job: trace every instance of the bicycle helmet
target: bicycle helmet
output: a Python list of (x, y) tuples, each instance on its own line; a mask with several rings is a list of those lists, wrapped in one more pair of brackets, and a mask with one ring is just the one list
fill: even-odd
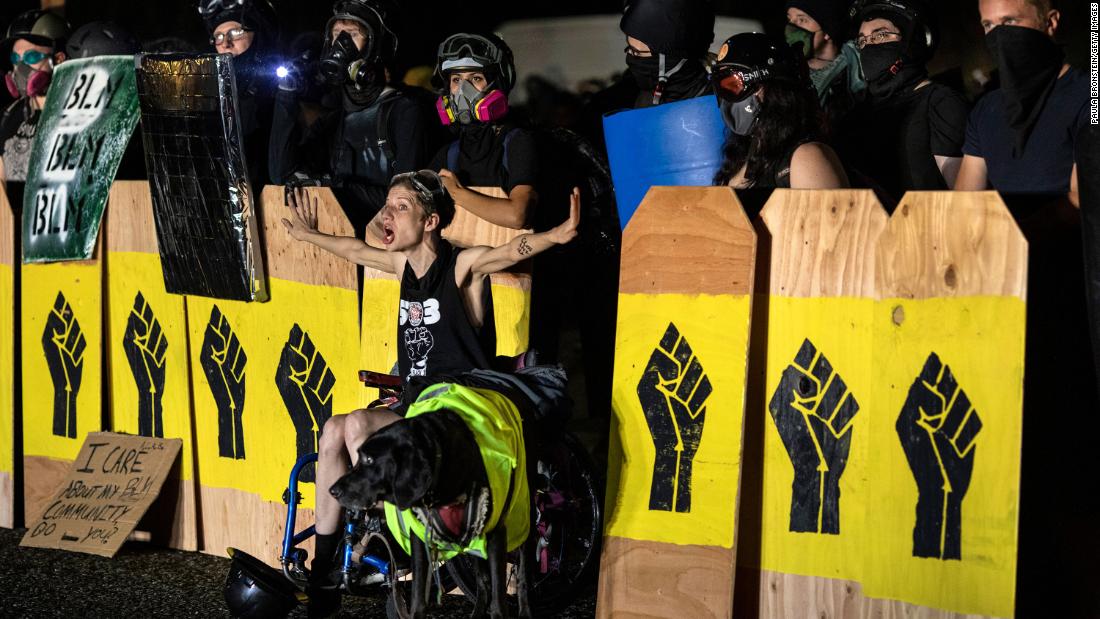
[(5, 37), (0, 43), (0, 49), (6, 57), (16, 40), (23, 39), (36, 45), (52, 47), (57, 51), (63, 49), (70, 30), (68, 23), (61, 17), (49, 11), (41, 10), (32, 10), (23, 13), (16, 17), (8, 27)]
[(785, 41), (760, 33), (741, 33), (728, 38), (721, 47), (711, 73), (712, 86), (719, 101), (739, 102), (754, 94), (762, 84), (772, 80), (782, 79), (794, 82), (809, 82), (806, 65), (796, 53)]
[(106, 21), (94, 21), (79, 27), (71, 36), (66, 46), (66, 53), (69, 58), (76, 59), (107, 55), (132, 55), (140, 52), (140, 45), (137, 39), (129, 32), (114, 22)]
[(482, 35), (466, 33), (457, 33), (444, 40), (438, 48), (436, 65), (433, 76), (433, 84), (442, 90), (446, 87), (447, 75), (450, 71), (461, 69), (483, 71), (491, 81), (490, 87), (498, 89), (507, 95), (512, 89), (517, 81), (512, 50), (500, 37), (492, 34)]
[(894, 23), (902, 33), (902, 40), (906, 43), (906, 54), (918, 63), (925, 63), (931, 59), (939, 45), (940, 36), (937, 19), (931, 7), (921, 0), (854, 0), (849, 13), (851, 20), (857, 27), (865, 21), (878, 18), (885, 18)]
[(280, 573), (247, 553), (233, 548), (228, 548), (227, 552), (233, 560), (227, 575), (223, 591), (228, 610), (235, 617), (253, 618), (284, 617), (299, 603), (298, 589)]

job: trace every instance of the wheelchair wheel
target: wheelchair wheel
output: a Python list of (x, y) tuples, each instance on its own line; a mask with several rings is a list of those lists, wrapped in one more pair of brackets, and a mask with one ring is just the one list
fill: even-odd
[[(509, 556), (508, 588), (512, 591), (517, 581), (518, 560), (514, 553), (527, 551), (529, 603), (533, 611), (545, 613), (553, 611), (574, 600), (583, 589), (594, 584), (602, 533), (602, 484), (590, 457), (577, 438), (566, 431), (536, 447), (537, 460), (531, 463), (529, 476), (532, 496), (532, 519), (531, 534), (526, 544)], [(478, 558), (460, 555), (445, 564), (458, 586), (471, 600), (476, 599)], [(516, 606), (515, 595), (509, 595), (509, 605)]]

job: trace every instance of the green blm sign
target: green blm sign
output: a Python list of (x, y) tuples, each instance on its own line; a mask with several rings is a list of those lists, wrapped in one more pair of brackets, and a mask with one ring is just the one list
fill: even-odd
[(140, 115), (136, 91), (134, 60), (132, 56), (102, 56), (62, 63), (56, 68), (33, 144), (28, 170), (23, 208), (23, 259), (25, 263), (88, 259), (92, 257), (108, 194), (119, 164)]

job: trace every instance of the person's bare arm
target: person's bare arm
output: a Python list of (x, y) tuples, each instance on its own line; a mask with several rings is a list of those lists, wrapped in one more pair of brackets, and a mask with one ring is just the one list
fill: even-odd
[(1068, 196), (1069, 201), (1077, 208), (1080, 208), (1080, 203), (1078, 182), (1077, 167), (1076, 163), (1075, 163), (1072, 170), (1070, 182), (1070, 190)]
[(578, 188), (574, 188), (570, 201), (570, 214), (566, 221), (552, 229), (542, 233), (530, 233), (521, 235), (504, 245), (494, 248), (483, 247), (472, 248), (470, 270), (474, 275), (488, 275), (508, 268), (521, 261), (534, 256), (554, 246), (569, 243), (576, 235), (580, 217), (580, 197)]
[(801, 145), (797, 148), (791, 158), (790, 185), (791, 189), (840, 189), (849, 187), (848, 179), (842, 165), (832, 148), (824, 144), (816, 142), (812, 142)]
[(952, 157), (936, 155), (934, 157), (937, 167), (941, 173), (941, 175), (944, 179), (948, 189), (954, 189), (962, 162), (962, 157)]
[(964, 155), (953, 189), (957, 191), (983, 191), (988, 189), (988, 172), (986, 163), (984, 158), (968, 155)]
[(398, 273), (397, 260), (400, 256), (370, 246), (358, 238), (329, 235), (319, 232), (317, 228), (317, 196), (310, 197), (303, 188), (297, 188), (288, 195), (289, 207), (293, 216), (280, 220), (294, 239), (311, 243), (333, 254), (358, 264), (370, 267), (388, 273)]
[(443, 168), (439, 173), (443, 182), (454, 201), (475, 215), (493, 224), (512, 229), (522, 229), (537, 203), (538, 196), (532, 185), (517, 185), (508, 194), (507, 198), (491, 197), (463, 186), (454, 173)]

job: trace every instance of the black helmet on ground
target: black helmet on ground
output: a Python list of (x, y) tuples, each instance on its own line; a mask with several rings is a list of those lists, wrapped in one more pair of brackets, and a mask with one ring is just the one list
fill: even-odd
[(799, 54), (784, 40), (761, 33), (741, 33), (728, 38), (721, 47), (711, 73), (711, 84), (718, 99), (735, 102), (742, 101), (756, 92), (761, 84), (774, 80), (787, 80), (791, 82), (809, 84), (806, 65)]
[(901, 31), (901, 38), (905, 45), (907, 55), (919, 63), (926, 63), (932, 58), (939, 44), (940, 36), (937, 18), (931, 6), (922, 0), (854, 0), (849, 13), (853, 24), (858, 29), (860, 24), (871, 19), (882, 18), (889, 20)]
[(441, 89), (446, 88), (446, 74), (453, 70), (479, 70), (486, 73), (492, 83), (492, 87), (508, 94), (515, 85), (516, 77), (513, 54), (509, 46), (499, 37), (493, 34), (482, 35), (466, 33), (457, 33), (444, 40), (438, 48), (435, 68), (432, 79), (434, 86)]
[(280, 573), (247, 553), (230, 547), (228, 551), (232, 561), (223, 589), (224, 597), (230, 614), (235, 617), (253, 618), (286, 617), (298, 603), (297, 588)]
[(106, 21), (95, 21), (84, 25), (74, 31), (69, 39), (65, 50), (68, 57), (72, 59), (77, 59), (108, 55), (132, 55), (141, 51), (140, 43), (132, 34), (114, 22)]
[(62, 51), (70, 29), (68, 24), (63, 18), (52, 12), (43, 10), (31, 10), (18, 15), (9, 25), (4, 38), (0, 43), (0, 50), (6, 56), (16, 40), (22, 39), (36, 45), (51, 47), (56, 51)]

